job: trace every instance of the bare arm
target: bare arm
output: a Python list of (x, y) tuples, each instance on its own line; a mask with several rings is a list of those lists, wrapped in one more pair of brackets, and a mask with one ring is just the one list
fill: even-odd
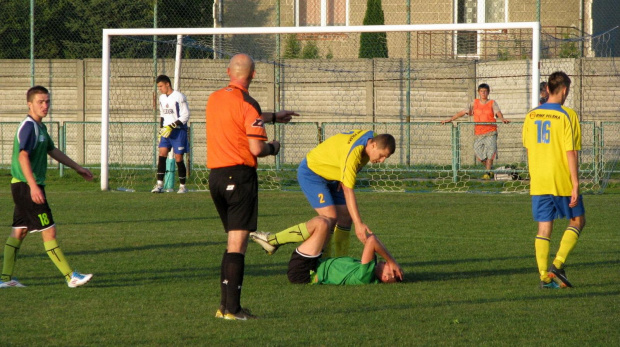
[(510, 121), (504, 118), (504, 117), (501, 111), (499, 111), (496, 113), (496, 117), (500, 120), (505, 124), (511, 123), (510, 122)]
[(345, 197), (347, 209), (352, 220), (355, 226), (355, 231), (356, 235), (361, 242), (364, 243), (366, 242), (367, 234), (372, 234), (372, 232), (367, 225), (363, 223), (359, 211), (354, 190), (345, 186), (341, 184)]
[(75, 162), (60, 150), (55, 148), (48, 152), (48, 155), (60, 163), (73, 169), (85, 179), (89, 181), (93, 180), (93, 175), (89, 170), (84, 168)]
[(463, 110), (459, 112), (454, 116), (450, 118), (451, 119), (441, 121), (441, 124), (444, 124), (449, 123), (469, 113), (468, 112), (467, 110)]
[(22, 171), (25, 177), (30, 188), (31, 200), (37, 204), (43, 204), (45, 201), (45, 197), (42, 191), (39, 187), (34, 176), (29, 158), (29, 153), (24, 150), (19, 152), (18, 160)]
[(275, 114), (276, 122), (281, 123), (289, 123), (293, 116), (298, 116), (300, 115), (294, 112), (295, 111), (282, 110), (275, 113), (273, 112), (263, 112), (261, 115), (265, 123), (273, 123), (273, 118)]
[(362, 264), (366, 264), (370, 262), (374, 259), (375, 253), (380, 255), (386, 262), (390, 267), (395, 277), (401, 280), (403, 279), (403, 272), (400, 266), (393, 257), (387, 249), (378, 238), (375, 234), (369, 234), (363, 250), (361, 261)]
[(567, 158), (569, 170), (571, 178), (572, 187), (571, 198), (569, 205), (571, 208), (576, 206), (578, 202), (579, 190), (578, 164), (578, 152), (573, 150), (574, 151), (567, 151)]
[(280, 149), (280, 143), (275, 140), (268, 143), (265, 141), (252, 139), (248, 139), (250, 151), (254, 156), (259, 157), (263, 157), (271, 155), (277, 155)]

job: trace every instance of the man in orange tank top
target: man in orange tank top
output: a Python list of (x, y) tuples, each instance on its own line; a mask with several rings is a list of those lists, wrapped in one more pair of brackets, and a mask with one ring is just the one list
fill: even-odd
[[(441, 121), (442, 124), (449, 123), (467, 114), (473, 117), (474, 122), (479, 123), (495, 123), (495, 116), (505, 124), (511, 122), (505, 119), (496, 101), (489, 99), (490, 88), (488, 84), (484, 83), (478, 86), (479, 99), (475, 99), (468, 107), (460, 111), (454, 116), (447, 120)], [(492, 165), (494, 160), (497, 155), (497, 126), (493, 124), (481, 124), (475, 126), (474, 131), (475, 135), (474, 148), (477, 157), (486, 166), (486, 173), (481, 177), (484, 179), (489, 179), (493, 178)]]

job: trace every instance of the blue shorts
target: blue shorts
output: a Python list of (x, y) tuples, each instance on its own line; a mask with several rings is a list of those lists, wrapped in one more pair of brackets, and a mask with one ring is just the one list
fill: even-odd
[(570, 219), (581, 216), (585, 214), (585, 209), (583, 204), (582, 195), (579, 196), (577, 206), (570, 208), (569, 205), (571, 197), (564, 196), (542, 195), (534, 195), (531, 197), (532, 203), (532, 211), (535, 222), (547, 222), (563, 218)]
[(187, 134), (187, 129), (181, 129), (173, 129), (169, 137), (167, 138), (161, 137), (161, 139), (158, 148), (172, 148), (175, 154), (183, 154), (189, 152), (189, 146)]
[(343, 190), (341, 189), (339, 181), (329, 181), (315, 173), (308, 167), (306, 159), (303, 159), (298, 168), (297, 173), (297, 178), (303, 192), (313, 208), (319, 208), (336, 205), (345, 205), (346, 203)]

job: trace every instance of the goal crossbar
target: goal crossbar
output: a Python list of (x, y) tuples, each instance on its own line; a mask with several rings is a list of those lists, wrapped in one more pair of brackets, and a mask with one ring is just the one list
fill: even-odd
[[(124, 29), (103, 29), (102, 46), (102, 96), (101, 119), (101, 190), (108, 190), (109, 170), (108, 164), (109, 146), (109, 110), (110, 64), (110, 40), (112, 36), (150, 36), (157, 35), (164, 36), (193, 35), (264, 34), (286, 34), (327, 33), (396, 32), (429, 31), (465, 31), (488, 30), (517, 29), (532, 29), (531, 84), (530, 89), (535, 92), (539, 87), (540, 72), (539, 68), (540, 54), (540, 22), (514, 22), (512, 23), (434, 24), (414, 25), (378, 25), (356, 26), (316, 27), (242, 27), (220, 28), (154, 28), (148, 29), (144, 28)], [(538, 103), (538, 93), (531, 92), (531, 108), (536, 107)]]

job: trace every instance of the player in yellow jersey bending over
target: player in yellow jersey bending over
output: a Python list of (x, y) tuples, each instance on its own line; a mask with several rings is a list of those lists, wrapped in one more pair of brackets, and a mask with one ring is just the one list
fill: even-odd
[[(348, 255), (350, 225), (354, 224), (357, 237), (362, 243), (366, 243), (366, 235), (373, 233), (363, 221), (359, 212), (354, 191), (357, 173), (369, 162), (376, 163), (382, 163), (395, 152), (395, 138), (389, 134), (383, 134), (375, 135), (372, 131), (354, 130), (332, 136), (310, 151), (299, 166), (297, 175), (298, 181), (306, 197), (319, 216), (326, 218), (329, 222), (329, 230), (333, 231), (333, 237), (335, 245), (335, 256)], [(273, 254), (281, 244), (300, 242), (308, 239), (310, 235), (304, 222), (284, 230), (276, 234), (272, 234), (265, 232), (254, 232), (249, 235), (254, 241), (258, 241), (268, 254)], [(331, 256), (331, 244), (327, 244), (323, 254), (326, 258)]]
[[(581, 148), (581, 134), (578, 116), (575, 111), (563, 105), (569, 93), (571, 79), (563, 72), (555, 72), (549, 76), (547, 87), (549, 94), (548, 101), (529, 112), (525, 118), (522, 135), (524, 147), (527, 149), (530, 178), (530, 194), (532, 198), (532, 208), (534, 220), (538, 222), (538, 230), (535, 242), (536, 259), (540, 276), (540, 287), (546, 289), (556, 289), (560, 287), (572, 287), (565, 274), (564, 264), (568, 255), (575, 246), (579, 236), (585, 225), (585, 210), (579, 190), (578, 163), (578, 152)], [(550, 239), (553, 228), (553, 221), (558, 218), (566, 218), (570, 220), (561, 240), (560, 246), (552, 264), (548, 267)], [(553, 280), (558, 280), (560, 286)]]

